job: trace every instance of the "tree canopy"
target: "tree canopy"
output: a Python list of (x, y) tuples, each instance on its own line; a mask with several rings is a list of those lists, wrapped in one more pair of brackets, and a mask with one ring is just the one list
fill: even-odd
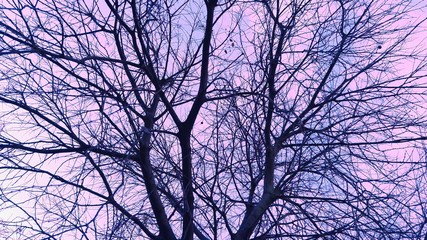
[(0, 235), (9, 239), (333, 239), (423, 239), (427, 233), (425, 130), (427, 119), (426, 47), (422, 45), (423, 18), (421, 13), (426, 10), (422, 1), (404, 0), (257, 0), (253, 1), (191, 0), (156, 1), (152, 0), (3, 0), (0, 7)]

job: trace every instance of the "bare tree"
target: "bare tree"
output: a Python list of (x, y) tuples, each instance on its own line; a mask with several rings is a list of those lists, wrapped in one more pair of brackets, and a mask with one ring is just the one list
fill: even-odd
[(1, 114), (0, 151), (0, 202), (2, 237), (13, 239), (337, 239), (422, 239), (426, 234), (427, 213), (425, 179), (427, 175), (424, 147), (426, 119), (425, 48), (415, 44), (424, 19), (417, 19), (417, 12), (425, 7), (411, 0), (350, 1), (344, 0), (237, 1), (197, 0), (148, 1), (126, 0), (61, 1), (47, 0), (5, 0), (0, 5), (0, 92)]

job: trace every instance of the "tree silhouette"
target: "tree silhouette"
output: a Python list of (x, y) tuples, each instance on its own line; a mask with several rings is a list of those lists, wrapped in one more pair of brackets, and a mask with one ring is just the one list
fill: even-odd
[(0, 204), (2, 235), (9, 239), (332, 239), (422, 239), (426, 233), (426, 165), (424, 147), (426, 119), (425, 49), (416, 37), (425, 19), (416, 19), (417, 12), (424, 7), (409, 0), (350, 1), (344, 0), (241, 1), (197, 0), (148, 1), (130, 0), (55, 1), (51, 0), (5, 0), (0, 6), (0, 124)]

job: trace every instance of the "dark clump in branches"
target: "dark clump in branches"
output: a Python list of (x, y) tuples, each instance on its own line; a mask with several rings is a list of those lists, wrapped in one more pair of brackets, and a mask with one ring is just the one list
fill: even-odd
[(426, 233), (426, 177), (424, 144), (427, 119), (426, 108), (425, 50), (416, 37), (424, 22), (416, 13), (424, 7), (409, 1), (346, 1), (342, 0), (254, 1), (185, 0), (161, 1), (95, 0), (91, 1), (5, 0), (0, 5), (0, 220), (2, 238), (13, 239), (354, 239), (421, 239)]

